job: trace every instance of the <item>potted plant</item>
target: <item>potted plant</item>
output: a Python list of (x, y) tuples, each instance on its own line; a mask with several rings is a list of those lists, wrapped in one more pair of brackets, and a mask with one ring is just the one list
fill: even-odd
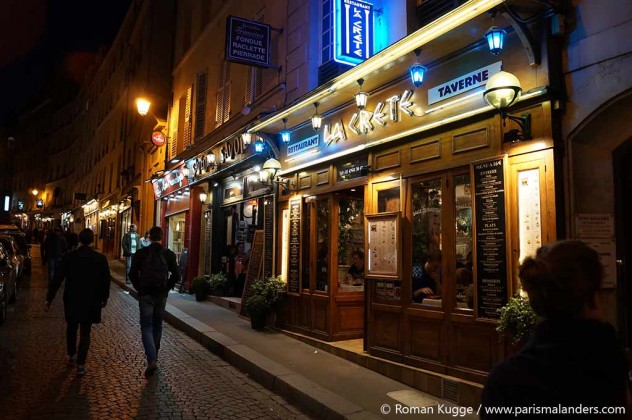
[(208, 279), (204, 276), (194, 277), (192, 284), (193, 290), (195, 294), (196, 300), (198, 302), (206, 300), (208, 294), (209, 288), (209, 284)]
[(269, 314), (275, 312), (279, 303), (284, 299), (286, 292), (286, 283), (279, 277), (273, 276), (266, 279), (263, 278), (255, 280), (250, 287), (251, 294), (243, 303), (251, 320), (251, 325), (253, 329), (260, 330), (264, 328), (266, 319)]
[(523, 296), (517, 295), (509, 300), (507, 304), (498, 310), (500, 317), (496, 329), (497, 332), (511, 340), (511, 344), (516, 348), (520, 348), (528, 340), (535, 328), (537, 321), (537, 316), (531, 307), (529, 301)]
[(218, 272), (210, 276), (208, 281), (210, 294), (216, 296), (225, 296), (225, 287), (227, 283), (227, 279), (226, 275), (222, 272)]

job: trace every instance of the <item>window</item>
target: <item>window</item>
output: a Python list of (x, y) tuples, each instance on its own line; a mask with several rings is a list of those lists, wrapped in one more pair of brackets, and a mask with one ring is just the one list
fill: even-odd
[(456, 275), (456, 308), (473, 309), (473, 273), (472, 244), (472, 206), (470, 174), (459, 175), (454, 177), (455, 211), (455, 228), (456, 232), (455, 237)]
[(195, 118), (194, 141), (196, 141), (204, 136), (205, 130), (206, 107), (207, 87), (207, 72), (205, 71), (197, 75), (196, 102)]
[(321, 53), (320, 60), (321, 65), (326, 63), (333, 59), (333, 0), (321, 0), (320, 20), (321, 24), (321, 32), (320, 49)]
[(171, 110), (170, 133), (169, 154), (170, 159), (177, 155), (177, 145), (179, 137), (178, 134), (179, 110), (179, 101), (175, 101), (173, 105)]
[(183, 107), (184, 111), (183, 138), (183, 148), (186, 149), (191, 146), (192, 126), (192, 102), (192, 87), (189, 87), (185, 95), (183, 95), (184, 105)]
[(412, 188), (412, 261), (413, 301), (417, 303), (423, 303), (441, 307), (441, 294), (442, 290), (441, 277), (441, 258), (442, 238), (441, 223), (442, 201), (442, 183), (440, 178), (413, 183)]
[(230, 73), (231, 67), (231, 63), (223, 60), (220, 76), (218, 79), (218, 87), (216, 97), (216, 120), (215, 122), (216, 126), (220, 126), (230, 118), (230, 105), (231, 83), (231, 77)]
[(315, 290), (327, 292), (328, 290), (329, 278), (329, 225), (330, 215), (329, 200), (317, 200), (317, 262), (316, 285)]
[(365, 263), (364, 246), (364, 192), (362, 188), (357, 188), (344, 193), (340, 193), (338, 201), (338, 292), (355, 292), (364, 290)]

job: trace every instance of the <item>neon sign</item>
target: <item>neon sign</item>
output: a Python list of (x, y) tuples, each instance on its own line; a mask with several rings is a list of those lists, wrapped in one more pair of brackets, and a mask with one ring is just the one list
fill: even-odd
[(336, 0), (334, 8), (334, 37), (335, 47), (334, 60), (338, 62), (354, 66), (369, 58), (373, 53), (374, 40), (373, 4), (360, 0)]

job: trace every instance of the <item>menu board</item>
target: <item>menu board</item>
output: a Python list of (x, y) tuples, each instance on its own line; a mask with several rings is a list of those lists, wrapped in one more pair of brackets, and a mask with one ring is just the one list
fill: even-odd
[(475, 196), (476, 232), (476, 263), (477, 285), (477, 311), (478, 317), (487, 318), (499, 318), (497, 310), (507, 303), (507, 260), (506, 243), (504, 161), (502, 157), (490, 161), (473, 164)]
[(371, 215), (367, 215), (368, 245), (368, 276), (389, 276), (395, 278), (399, 276), (399, 243), (400, 239), (399, 230), (399, 212), (385, 213)]
[(527, 256), (535, 256), (537, 250), (542, 244), (542, 237), (540, 199), (540, 187), (539, 168), (518, 171), (519, 231), (520, 249), (519, 262), (522, 263)]
[(241, 315), (246, 315), (245, 310), (246, 305), (243, 304), (247, 298), (252, 295), (251, 284), (259, 277), (263, 260), (263, 254), (264, 232), (263, 230), (256, 230), (254, 236), (250, 252), (248, 266), (242, 297)]
[(300, 238), (301, 216), (300, 210), (301, 202), (300, 200), (291, 200), (289, 203), (290, 216), (289, 217), (289, 248), (288, 271), (288, 293), (298, 294), (300, 291)]
[(274, 252), (274, 201), (273, 196), (266, 196), (264, 199), (264, 245), (263, 268), (263, 276), (267, 278), (272, 276), (272, 271)]

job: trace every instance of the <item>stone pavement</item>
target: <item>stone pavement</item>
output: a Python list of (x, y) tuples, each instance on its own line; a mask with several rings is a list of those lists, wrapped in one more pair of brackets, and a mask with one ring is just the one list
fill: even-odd
[[(307, 418), (301, 412), (224, 361), (175, 328), (165, 324), (158, 373), (147, 381), (143, 376), (145, 365), (139, 329), (137, 303), (130, 295), (112, 284), (110, 301), (103, 314), (103, 324), (93, 326), (92, 341), (87, 361), (88, 373), (81, 378), (65, 364), (65, 323), (63, 318), (62, 289), (58, 293), (50, 312), (46, 313), (42, 310), (46, 292), (46, 278), (38, 258), (34, 258), (32, 279), (25, 278), (21, 283), (18, 304), (11, 306), (6, 324), (0, 327), (0, 419), (224, 419), (238, 419)], [(34, 250), (33, 255), (37, 257), (40, 253)]]
[[(211, 302), (196, 302), (193, 296), (171, 292), (167, 303), (165, 319), (172, 324), (267, 388), (284, 397), (318, 418), (376, 419), (381, 418), (408, 418), (412, 415), (423, 414), (424, 419), (478, 418), (474, 415), (463, 414), (465, 408), (414, 389), (400, 382), (393, 380), (374, 371), (275, 331), (257, 332), (251, 329), (249, 321), (240, 318), (233, 312)], [(113, 280), (135, 296), (135, 291), (129, 286), (124, 284), (124, 265), (119, 261), (109, 261)]]

